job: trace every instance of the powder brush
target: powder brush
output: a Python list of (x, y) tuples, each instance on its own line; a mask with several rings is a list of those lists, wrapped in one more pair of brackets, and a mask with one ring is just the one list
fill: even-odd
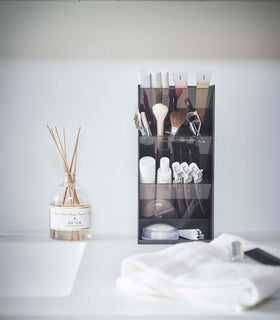
[(169, 110), (167, 106), (160, 103), (157, 103), (152, 107), (153, 113), (156, 119), (157, 123), (157, 136), (163, 136), (164, 126), (164, 120), (168, 113), (168, 109)]
[(180, 127), (183, 125), (186, 120), (186, 113), (181, 111), (174, 111), (170, 113), (171, 130), (170, 135), (173, 136), (175, 136)]

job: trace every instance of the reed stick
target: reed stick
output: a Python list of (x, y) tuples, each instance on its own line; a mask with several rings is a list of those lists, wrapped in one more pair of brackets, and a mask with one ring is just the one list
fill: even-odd
[(64, 161), (65, 164), (67, 169), (67, 173), (71, 173), (71, 170), (69, 168), (66, 157), (64, 150), (62, 146), (62, 145), (58, 132), (57, 128), (55, 126), (55, 131), (57, 136), (59, 145), (60, 147), (61, 153), (63, 157)]
[[(75, 146), (72, 158), (70, 169), (73, 173), (73, 179), (74, 181), (72, 182), (75, 182), (76, 167), (77, 151), (78, 144), (79, 138), (81, 127), (79, 127), (78, 130), (76, 139)], [(75, 200), (78, 204), (79, 202), (78, 198), (75, 191), (74, 193), (74, 202)], [(74, 164), (74, 168), (73, 168), (73, 164)], [(73, 171), (72, 171), (72, 167), (73, 169)]]
[(68, 189), (68, 187), (66, 187), (63, 200), (62, 204), (64, 205), (65, 203), (67, 193)]
[[(71, 163), (70, 168), (70, 173), (74, 174), (73, 175), (72, 178), (72, 182), (75, 183), (76, 164), (77, 155), (77, 151), (78, 143), (81, 127), (78, 128), (78, 130), (75, 145), (74, 149)], [(79, 204), (79, 201), (76, 192), (75, 188), (73, 191), (73, 202)], [(65, 203), (68, 187), (66, 187), (65, 193), (64, 195), (63, 204)], [(73, 165), (74, 162), (74, 171), (72, 171)], [(70, 191), (69, 189), (69, 193), (70, 195)], [(73, 203), (72, 204), (73, 206)]]
[[(63, 135), (64, 147), (64, 151), (66, 160), (67, 162), (67, 158), (66, 145), (65, 130), (65, 127), (63, 127)], [(66, 197), (68, 189), (68, 187), (66, 187), (63, 200), (63, 206), (65, 203)], [(71, 196), (69, 192), (70, 198)]]
[(60, 157), (65, 171), (67, 174), (68, 170), (67, 167), (64, 161), (64, 159), (59, 148), (56, 140), (52, 129), (51, 129), (47, 126), (48, 129), (51, 135), (56, 146)]
[(74, 178), (75, 178), (76, 170), (77, 156), (77, 152), (76, 152), (74, 160), (74, 164), (73, 173)]
[(79, 138), (81, 127), (79, 127), (78, 130), (76, 140), (74, 149), (72, 158), (70, 167), (70, 171), (72, 171), (73, 162), (75, 157), (76, 157), (77, 150)]
[(66, 148), (66, 144), (65, 131), (65, 127), (63, 127), (63, 138), (64, 148), (64, 152), (66, 160), (67, 162), (67, 155)]

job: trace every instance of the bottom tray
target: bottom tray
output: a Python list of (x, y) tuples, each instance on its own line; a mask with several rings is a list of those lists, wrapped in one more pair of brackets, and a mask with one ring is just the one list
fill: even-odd
[(191, 240), (180, 238), (177, 240), (144, 240), (142, 239), (138, 240), (138, 244), (172, 244), (188, 242), (201, 241), (205, 242), (209, 242), (212, 240), (205, 240), (207, 239), (201, 240)]
[(209, 241), (213, 239), (213, 233), (211, 219), (153, 219), (139, 218), (138, 239), (138, 244), (172, 244), (184, 242), (193, 241), (184, 238), (180, 238), (177, 240), (142, 240), (142, 230), (145, 226), (156, 223), (165, 223), (175, 227), (178, 229), (200, 229), (204, 235), (204, 240), (198, 240), (201, 241)]

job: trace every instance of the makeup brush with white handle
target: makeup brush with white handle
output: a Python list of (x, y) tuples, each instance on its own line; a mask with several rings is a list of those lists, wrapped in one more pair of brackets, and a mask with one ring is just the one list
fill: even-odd
[(157, 104), (156, 104), (152, 107), (153, 113), (156, 119), (157, 123), (157, 136), (163, 136), (164, 128), (164, 120), (168, 113), (168, 109), (169, 110), (167, 106), (160, 103), (159, 103)]

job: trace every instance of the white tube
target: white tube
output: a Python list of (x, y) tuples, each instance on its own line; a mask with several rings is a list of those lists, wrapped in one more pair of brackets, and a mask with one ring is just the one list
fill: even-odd
[(144, 156), (146, 157), (142, 157), (139, 162), (140, 174), (140, 183), (155, 183), (155, 172), (156, 162), (154, 158), (149, 156)]
[(140, 87), (143, 88), (151, 88), (151, 85), (150, 72), (143, 70), (141, 70), (140, 73)]
[(169, 88), (169, 73), (166, 71), (161, 71), (161, 87), (164, 88)]
[(162, 157), (160, 160), (160, 166), (157, 172), (157, 183), (172, 183), (172, 172), (169, 166), (170, 161), (169, 158), (166, 157)]
[(161, 73), (151, 73), (151, 87), (154, 88), (161, 88)]

